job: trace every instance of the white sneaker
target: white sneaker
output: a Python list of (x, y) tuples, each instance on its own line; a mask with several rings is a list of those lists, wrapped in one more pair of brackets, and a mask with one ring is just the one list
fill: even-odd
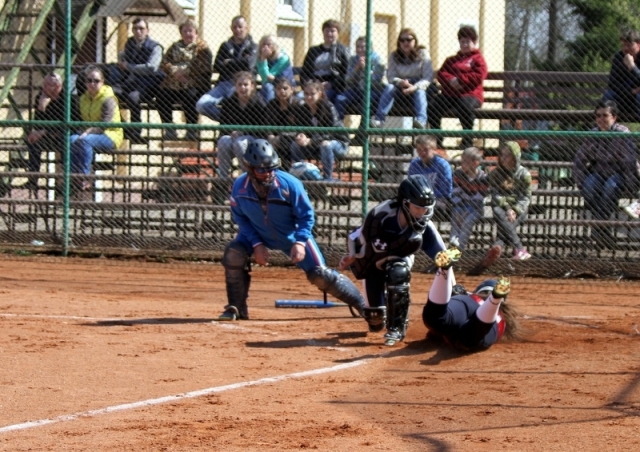
[(636, 219), (640, 218), (640, 200), (636, 200), (629, 205), (624, 208), (624, 210), (631, 218)]
[(371, 118), (370, 123), (370, 127), (373, 128), (382, 128), (383, 124), (383, 121), (378, 120), (374, 118)]

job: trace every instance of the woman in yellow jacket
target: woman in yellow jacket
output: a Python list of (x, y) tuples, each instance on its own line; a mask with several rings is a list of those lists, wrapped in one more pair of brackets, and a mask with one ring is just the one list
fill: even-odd
[[(86, 92), (80, 97), (79, 104), (82, 120), (86, 121), (112, 123), (120, 123), (120, 113), (117, 99), (111, 87), (104, 84), (104, 75), (101, 69), (95, 66), (89, 66), (85, 71)], [(123, 129), (117, 128), (89, 127), (80, 133), (71, 136), (71, 173), (90, 174), (95, 151), (106, 152), (118, 149), (123, 140)], [(85, 180), (80, 187), (86, 190), (91, 184)]]

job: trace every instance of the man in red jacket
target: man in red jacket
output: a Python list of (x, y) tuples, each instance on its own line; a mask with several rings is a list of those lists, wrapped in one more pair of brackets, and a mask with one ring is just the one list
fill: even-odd
[[(475, 118), (474, 109), (480, 107), (484, 101), (483, 82), (487, 75), (487, 66), (483, 56), (477, 47), (478, 35), (475, 29), (470, 26), (462, 26), (458, 32), (460, 51), (456, 54), (446, 59), (438, 73), (437, 79), (441, 87), (441, 92), (429, 99), (428, 108), (428, 122), (431, 129), (440, 129), (442, 117), (448, 115), (453, 115), (459, 118), (463, 129), (472, 131)], [(466, 148), (472, 146), (472, 140), (471, 136), (464, 136), (461, 147)], [(442, 138), (438, 140), (441, 148)]]

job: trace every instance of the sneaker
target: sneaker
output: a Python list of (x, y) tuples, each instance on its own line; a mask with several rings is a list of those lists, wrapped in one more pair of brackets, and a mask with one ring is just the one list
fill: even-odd
[(436, 267), (446, 269), (450, 268), (452, 265), (460, 259), (462, 254), (460, 250), (454, 247), (441, 251), (435, 256), (434, 261)]
[(239, 319), (239, 311), (235, 306), (229, 305), (225, 307), (225, 310), (218, 318), (219, 321), (234, 321)]
[(426, 129), (426, 124), (425, 124), (421, 122), (417, 119), (414, 119), (413, 122), (413, 128), (416, 129), (423, 130), (421, 129)]
[(636, 200), (629, 205), (624, 208), (624, 210), (631, 218), (636, 219), (640, 218), (640, 200)]
[(498, 280), (492, 292), (493, 298), (503, 298), (510, 293), (510, 279), (505, 277), (501, 276)]
[(383, 126), (383, 121), (373, 118), (370, 121), (370, 127), (373, 128), (382, 128)]
[(492, 265), (498, 260), (501, 255), (502, 249), (501, 245), (495, 245), (490, 248), (485, 256), (482, 260), (480, 264), (483, 268), (488, 268)]
[(401, 341), (404, 339), (404, 335), (398, 330), (394, 328), (393, 329), (389, 329), (385, 335), (384, 334), (385, 341), (385, 345), (389, 346), (393, 346), (397, 342)]
[(526, 260), (531, 258), (531, 256), (525, 248), (519, 248), (521, 249), (514, 250), (513, 260)]

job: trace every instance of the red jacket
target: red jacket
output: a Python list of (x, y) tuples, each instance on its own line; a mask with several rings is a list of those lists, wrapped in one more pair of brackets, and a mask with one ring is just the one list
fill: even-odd
[[(442, 89), (443, 94), (447, 96), (454, 97), (472, 96), (477, 98), (482, 104), (484, 100), (483, 82), (486, 77), (488, 72), (486, 63), (480, 51), (476, 49), (471, 54), (463, 54), (459, 51), (457, 54), (446, 59), (438, 73), (437, 77)], [(448, 82), (456, 77), (464, 89), (459, 91), (451, 87)]]

